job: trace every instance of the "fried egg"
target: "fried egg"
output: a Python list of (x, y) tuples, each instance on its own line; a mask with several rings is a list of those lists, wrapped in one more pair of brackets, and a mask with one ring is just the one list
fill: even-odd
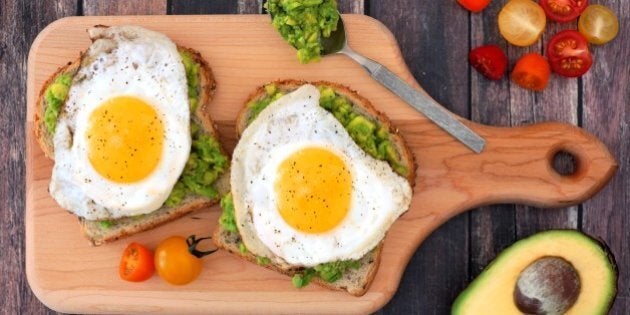
[(409, 207), (412, 190), (407, 180), (394, 172), (386, 162), (374, 159), (360, 148), (334, 116), (319, 106), (319, 91), (315, 86), (305, 85), (270, 104), (244, 131), (233, 153), (231, 181), (237, 227), (249, 252), (295, 266), (314, 266), (318, 264), (335, 261), (361, 258), (381, 241), (392, 224)]
[(90, 30), (90, 36), (94, 41), (84, 56), (69, 92), (67, 101), (59, 117), (53, 138), (55, 164), (53, 168), (49, 190), (54, 199), (63, 207), (79, 216), (90, 220), (115, 218), (149, 213), (161, 207), (183, 170), (190, 152), (191, 141), (189, 129), (190, 117), (185, 69), (175, 44), (165, 35), (135, 26), (116, 26), (108, 28), (97, 27)]

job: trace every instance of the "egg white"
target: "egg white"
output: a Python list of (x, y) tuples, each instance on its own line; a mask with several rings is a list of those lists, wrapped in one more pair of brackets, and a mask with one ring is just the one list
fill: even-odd
[[(119, 26), (91, 30), (90, 36), (97, 38), (87, 52), (71, 86), (67, 101), (59, 118), (54, 136), (55, 159), (49, 191), (56, 201), (64, 208), (80, 216), (91, 220), (115, 218), (149, 213), (161, 207), (173, 188), (187, 161), (191, 144), (189, 129), (190, 117), (185, 69), (175, 44), (165, 35), (135, 26)], [(105, 101), (117, 96), (130, 96), (143, 100), (155, 109), (164, 127), (163, 146), (160, 160), (152, 173), (140, 181), (124, 184), (112, 182), (98, 174), (89, 161), (87, 135), (90, 114)]]
[[(396, 174), (386, 162), (377, 160), (368, 155), (355, 143), (341, 124), (332, 115), (319, 106), (319, 91), (313, 85), (305, 85), (269, 105), (245, 130), (233, 154), (231, 181), (237, 224), (246, 247), (256, 255), (279, 259), (292, 265), (310, 266), (333, 261), (361, 258), (378, 244), (394, 221), (409, 208), (411, 197), (411, 188), (406, 179)], [(274, 184), (277, 177), (278, 167), (289, 155), (303, 148), (313, 146), (323, 148), (333, 152), (344, 160), (352, 176), (352, 194), (349, 212), (341, 223), (333, 229), (323, 233), (311, 234), (294, 229), (282, 218), (277, 208)]]

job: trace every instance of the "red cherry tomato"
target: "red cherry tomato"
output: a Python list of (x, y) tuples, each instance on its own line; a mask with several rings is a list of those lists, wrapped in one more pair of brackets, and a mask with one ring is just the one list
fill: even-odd
[(492, 0), (457, 0), (459, 4), (465, 8), (466, 9), (472, 12), (479, 12), (481, 11), (488, 6), (491, 1)]
[(499, 80), (504, 76), (508, 63), (508, 58), (500, 47), (493, 45), (487, 45), (485, 46), (481, 46), (474, 49), (469, 53), (469, 62), (476, 70), (488, 78), (494, 80)]
[(558, 33), (552, 37), (547, 47), (547, 56), (554, 72), (567, 77), (579, 77), (586, 73), (590, 68), (593, 62), (586, 38), (580, 33), (574, 30), (566, 30)]
[(152, 276), (154, 272), (154, 257), (152, 251), (137, 243), (131, 242), (124, 251), (119, 266), (119, 275), (124, 280), (134, 282), (138, 282), (146, 280)]
[(540, 4), (547, 16), (550, 20), (563, 23), (571, 21), (575, 19), (585, 10), (588, 5), (588, 0), (540, 0)]

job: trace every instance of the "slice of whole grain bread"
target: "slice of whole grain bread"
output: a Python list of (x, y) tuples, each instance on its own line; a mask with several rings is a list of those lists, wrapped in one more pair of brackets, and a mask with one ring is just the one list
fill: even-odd
[[(416, 167), (414, 158), (410, 150), (397, 130), (391, 124), (388, 118), (374, 108), (368, 100), (349, 88), (340, 84), (326, 81), (308, 82), (290, 79), (272, 82), (281, 92), (288, 93), (297, 89), (304, 84), (311, 84), (317, 86), (323, 85), (332, 88), (338, 94), (348, 99), (355, 111), (386, 127), (390, 134), (390, 139), (401, 158), (402, 163), (408, 171), (405, 177), (413, 188), (415, 181)], [(383, 245), (382, 241), (378, 246), (359, 260), (359, 268), (355, 269), (350, 268), (343, 274), (342, 278), (334, 282), (329, 282), (314, 276), (312, 281), (329, 289), (344, 291), (356, 296), (360, 296), (366, 293), (375, 276), (380, 262)], [(224, 249), (250, 262), (257, 263), (257, 257), (249, 252), (240, 252), (242, 241), (239, 233), (227, 231), (220, 224), (213, 234), (213, 239), (217, 247)], [(246, 128), (249, 119), (253, 114), (250, 104), (267, 96), (264, 84), (254, 91), (246, 101), (246, 105), (239, 113), (236, 123), (236, 130), (239, 137)], [(291, 276), (301, 272), (304, 268), (270, 262), (263, 267)]]
[[(148, 230), (176, 219), (193, 211), (211, 206), (218, 202), (219, 197), (210, 199), (206, 197), (190, 193), (184, 199), (178, 206), (170, 207), (164, 205), (155, 211), (145, 215), (108, 220), (104, 221), (83, 219), (79, 217), (79, 221), (82, 232), (91, 244), (95, 246), (114, 241), (120, 238)], [(201, 126), (204, 133), (218, 140), (219, 135), (209, 114), (208, 106), (213, 96), (216, 85), (212, 71), (208, 64), (202, 57), (200, 53), (192, 49), (178, 46), (179, 53), (186, 52), (199, 66), (199, 88), (197, 108), (191, 119)], [(34, 133), (41, 148), (48, 158), (54, 159), (53, 134), (49, 132), (44, 123), (44, 114), (48, 105), (45, 99), (45, 92), (48, 86), (53, 83), (56, 77), (62, 73), (75, 74), (81, 65), (82, 57), (58, 69), (44, 84), (40, 92), (36, 105), (34, 121)], [(214, 184), (219, 193), (219, 196), (229, 191), (229, 170), (226, 170)]]

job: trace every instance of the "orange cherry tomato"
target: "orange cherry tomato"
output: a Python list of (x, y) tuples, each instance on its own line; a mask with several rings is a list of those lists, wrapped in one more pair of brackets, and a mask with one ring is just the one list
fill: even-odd
[(127, 281), (136, 282), (145, 281), (153, 275), (154, 271), (153, 253), (145, 247), (137, 243), (131, 242), (124, 251), (119, 266), (119, 274), (122, 279)]
[(162, 241), (158, 246), (155, 252), (155, 265), (159, 276), (168, 283), (175, 285), (183, 285), (189, 283), (198, 277), (202, 269), (202, 262), (200, 258), (206, 255), (210, 254), (216, 250), (201, 252), (196, 249), (197, 244), (201, 241), (207, 238), (196, 239), (194, 235), (186, 239), (180, 236), (172, 236)]
[(522, 56), (517, 62), (512, 72), (511, 76), (512, 80), (520, 86), (524, 88), (536, 91), (542, 91), (547, 85), (550, 75), (550, 65), (544, 57), (537, 53), (530, 53)]
[(492, 0), (457, 0), (460, 5), (466, 9), (472, 12), (479, 12), (486, 8)]

